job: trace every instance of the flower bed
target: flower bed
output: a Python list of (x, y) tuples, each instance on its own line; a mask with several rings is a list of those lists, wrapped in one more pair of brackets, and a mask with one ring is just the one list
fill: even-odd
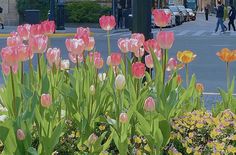
[[(116, 24), (113, 16), (102, 16), (99, 21), (101, 28), (107, 32), (107, 51), (109, 56), (106, 61), (108, 67), (104, 68), (104, 59), (99, 51), (95, 51), (95, 40), (90, 34), (90, 28), (78, 28), (74, 38), (67, 38), (65, 42), (70, 60), (63, 60), (60, 55), (60, 49), (50, 47), (50, 37), (55, 27), (54, 22), (46, 21), (36, 25), (22, 25), (17, 28), (17, 32), (12, 32), (7, 41), (7, 46), (1, 50), (2, 68), (5, 83), (0, 93), (2, 107), (0, 111), (1, 118), (0, 125), (0, 151), (4, 154), (113, 154), (145, 154), (184, 153), (198, 153), (195, 151), (217, 153), (214, 148), (220, 137), (212, 137), (213, 132), (223, 123), (223, 138), (230, 137), (236, 133), (230, 129), (234, 129), (229, 122), (235, 121), (235, 99), (232, 95), (234, 88), (234, 79), (231, 86), (228, 71), (227, 78), (228, 91), (219, 90), (223, 100), (212, 110), (213, 114), (205, 112), (202, 97), (204, 87), (202, 83), (197, 83), (194, 74), (190, 78), (188, 72), (191, 63), (197, 56), (191, 51), (177, 52), (177, 58), (168, 58), (168, 52), (174, 41), (174, 33), (162, 31), (158, 33), (155, 39), (148, 40), (141, 34), (132, 34), (130, 38), (122, 38), (117, 41), (121, 52), (110, 52), (110, 32)], [(235, 52), (223, 48), (217, 55), (225, 62), (228, 70), (229, 64), (235, 56)], [(162, 12), (154, 11), (155, 22), (160, 28), (168, 23), (170, 16)], [(230, 152), (234, 151), (235, 144), (227, 139), (223, 148)], [(186, 87), (182, 85), (183, 81), (179, 73), (180, 69), (185, 69)], [(37, 69), (33, 67), (31, 59), (37, 55)], [(199, 135), (200, 139), (191, 139), (187, 136)], [(185, 124), (196, 121), (195, 126), (191, 127)], [(134, 58), (127, 57), (129, 52), (133, 52)], [(29, 71), (25, 73), (26, 63), (28, 63)], [(202, 143), (203, 146), (196, 150), (198, 144)], [(140, 61), (145, 54), (145, 61)], [(221, 113), (224, 109), (231, 109), (225, 111)], [(70, 66), (70, 62), (75, 64)], [(211, 141), (211, 146), (207, 145)]]

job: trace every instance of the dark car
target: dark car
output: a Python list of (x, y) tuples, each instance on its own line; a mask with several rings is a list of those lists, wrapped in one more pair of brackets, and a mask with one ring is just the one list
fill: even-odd
[(183, 23), (184, 22), (184, 18), (183, 14), (176, 6), (173, 5), (166, 7), (169, 8), (173, 13), (175, 15), (176, 25), (179, 25)]
[(183, 13), (184, 17), (184, 21), (188, 21), (189, 20), (189, 16), (187, 11), (185, 7), (183, 5), (179, 5), (177, 6), (182, 13)]
[(192, 9), (186, 8), (187, 11), (189, 15), (190, 20), (194, 20), (192, 21), (196, 20), (196, 14)]

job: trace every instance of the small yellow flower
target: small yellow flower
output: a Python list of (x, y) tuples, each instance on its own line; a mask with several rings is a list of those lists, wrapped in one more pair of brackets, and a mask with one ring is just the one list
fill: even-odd
[(215, 143), (215, 149), (219, 151), (223, 150), (225, 145), (224, 143)]
[(104, 125), (100, 125), (99, 127), (99, 131), (100, 129), (101, 131), (105, 130), (106, 126)]
[(220, 131), (217, 129), (213, 129), (210, 134), (210, 135), (212, 138), (216, 138), (216, 136), (220, 135)]
[(141, 137), (140, 139), (137, 135), (134, 139), (134, 141), (135, 143), (140, 144), (142, 142)]
[(234, 153), (232, 154), (236, 153), (236, 147), (235, 147), (231, 145), (230, 144), (227, 148), (227, 151), (230, 153)]
[(199, 151), (195, 151), (193, 155), (201, 155), (201, 152)]
[(201, 122), (198, 122), (196, 125), (197, 128), (199, 129), (203, 127), (205, 125)]
[(78, 131), (76, 131), (76, 136), (75, 134), (76, 138), (80, 137), (80, 132)]
[(187, 135), (189, 135), (189, 138), (193, 138), (194, 135), (193, 132), (191, 132)]
[(234, 136), (233, 134), (230, 138), (231, 140), (236, 141), (236, 133)]
[(188, 154), (192, 153), (192, 148), (187, 147), (186, 151)]

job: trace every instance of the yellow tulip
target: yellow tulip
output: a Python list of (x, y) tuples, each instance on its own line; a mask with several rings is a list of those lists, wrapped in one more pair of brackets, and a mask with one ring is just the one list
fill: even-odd
[(181, 62), (185, 64), (187, 64), (191, 62), (195, 59), (196, 55), (197, 54), (195, 54), (191, 51), (189, 50), (188, 50), (181, 52), (180, 50), (177, 54), (177, 59)]

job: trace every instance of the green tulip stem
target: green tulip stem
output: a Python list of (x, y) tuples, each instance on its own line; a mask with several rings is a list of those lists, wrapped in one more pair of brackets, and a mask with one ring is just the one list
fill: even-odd
[(226, 62), (226, 73), (227, 85), (227, 89), (231, 88), (230, 87), (230, 71), (229, 64), (230, 63)]
[(110, 31), (108, 29), (107, 33), (107, 37), (108, 49), (108, 56), (110, 56), (111, 52), (110, 39)]
[(39, 76), (39, 80), (41, 80), (41, 72), (40, 59), (41, 55), (40, 57), (40, 53), (37, 54), (38, 62), (38, 70)]
[(24, 62), (21, 62), (21, 84), (25, 83), (24, 82)]
[(79, 69), (79, 64), (78, 55), (76, 55), (76, 65), (78, 71)]
[(17, 114), (16, 105), (16, 100), (15, 89), (13, 75), (13, 70), (12, 66), (10, 66), (10, 70), (11, 78), (12, 87), (13, 101), (13, 106), (12, 104), (13, 108), (12, 106), (13, 110), (13, 114), (16, 118)]
[(125, 68), (124, 73), (125, 78), (126, 76), (126, 72), (127, 66), (126, 57), (126, 53), (124, 53), (124, 59), (123, 57), (124, 61)]
[(167, 55), (168, 49), (164, 49), (163, 52), (163, 57), (162, 55), (163, 59), (163, 87), (165, 84), (165, 77), (166, 67), (167, 59)]
[(33, 80), (33, 69), (32, 60), (33, 59), (29, 58), (29, 84), (31, 87), (31, 83)]
[(188, 68), (188, 64), (185, 64), (186, 74), (186, 87), (188, 87), (189, 83), (189, 77), (188, 72), (189, 72)]

